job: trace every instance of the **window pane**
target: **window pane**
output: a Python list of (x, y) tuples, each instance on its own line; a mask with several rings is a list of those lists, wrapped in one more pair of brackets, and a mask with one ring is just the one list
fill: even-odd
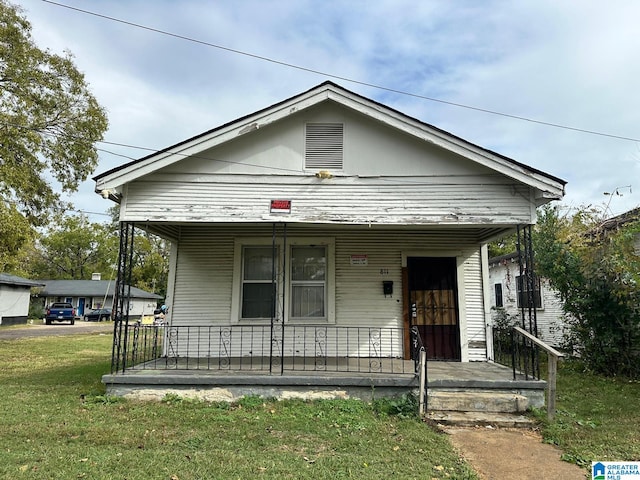
[(243, 284), (242, 318), (271, 318), (273, 312), (274, 312), (272, 299), (273, 287), (271, 283), (260, 283), (256, 284), (248, 283)]
[(496, 283), (494, 289), (495, 287), (495, 299), (496, 307), (503, 307), (503, 305), (502, 284)]
[(298, 318), (306, 318), (325, 317), (325, 312), (324, 285), (315, 286), (311, 285), (294, 285), (292, 288), (292, 309), (291, 316)]
[[(272, 280), (273, 250), (271, 247), (244, 247), (244, 265), (243, 280)], [(276, 265), (277, 263), (277, 254), (276, 256)]]
[(326, 251), (325, 247), (293, 247), (292, 250), (291, 268), (293, 281), (324, 281), (326, 273)]
[(517, 307), (519, 308), (528, 307), (531, 300), (533, 303), (532, 307), (538, 309), (542, 308), (541, 297), (541, 290), (540, 279), (534, 274), (533, 281), (533, 292), (529, 292), (529, 287), (524, 276), (516, 276), (517, 296)]

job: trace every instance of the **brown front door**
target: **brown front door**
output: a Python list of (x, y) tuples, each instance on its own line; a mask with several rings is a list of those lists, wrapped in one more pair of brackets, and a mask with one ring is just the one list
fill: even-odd
[(423, 342), (427, 348), (427, 359), (432, 360), (441, 360), (460, 361), (460, 337), (458, 316), (456, 262), (455, 257), (407, 257), (407, 276), (409, 294), (408, 305), (409, 322), (411, 326), (417, 326)]

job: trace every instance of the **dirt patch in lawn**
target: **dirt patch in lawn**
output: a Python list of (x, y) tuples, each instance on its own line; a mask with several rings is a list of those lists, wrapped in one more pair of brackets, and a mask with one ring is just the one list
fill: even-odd
[(448, 434), (453, 445), (462, 456), (474, 469), (483, 480), (502, 480), (506, 479), (533, 480), (548, 479), (577, 480), (583, 480), (589, 476), (585, 469), (561, 460), (561, 451), (551, 445), (542, 443), (542, 438), (537, 432), (527, 429), (506, 429), (481, 427), (467, 428), (450, 427), (443, 430)]

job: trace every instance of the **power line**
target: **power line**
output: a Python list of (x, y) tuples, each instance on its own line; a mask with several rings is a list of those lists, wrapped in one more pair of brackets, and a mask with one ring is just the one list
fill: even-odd
[(95, 212), (83, 210), (73, 209), (67, 209), (66, 211), (74, 212), (83, 214), (88, 215), (97, 215), (102, 216), (111, 217), (111, 215), (103, 212)]
[(640, 143), (640, 139), (559, 124), (496, 111), (418, 94), (358, 80), (287, 62), (205, 41), (132, 22), (114, 17), (55, 2), (51, 0), (41, 0), (45, 2), (60, 7), (145, 30), (213, 48), (294, 69), (339, 80), (388, 92), (475, 111), (531, 123), (593, 135)]

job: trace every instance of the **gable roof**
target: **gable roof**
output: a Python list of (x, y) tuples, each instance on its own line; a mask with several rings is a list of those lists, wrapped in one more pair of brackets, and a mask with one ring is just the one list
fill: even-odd
[(392, 108), (348, 90), (330, 81), (327, 81), (307, 91), (188, 139), (166, 148), (93, 177), (96, 182), (96, 192), (117, 201), (116, 190), (125, 184), (172, 164), (184, 158), (224, 143), (241, 135), (245, 135), (306, 109), (326, 101), (332, 101), (357, 111), (391, 127), (396, 128), (422, 140), (465, 157), (509, 177), (538, 189), (544, 198), (559, 199), (564, 195), (565, 181), (500, 154), (469, 142), (436, 127), (404, 114)]
[(43, 283), (36, 281), (31, 280), (21, 277), (4, 273), (0, 273), (0, 284), (15, 286), (29, 287), (36, 286), (42, 286)]
[[(45, 285), (40, 294), (42, 296), (76, 296), (97, 297), (106, 295), (113, 296), (115, 291), (115, 281), (101, 280), (42, 280), (41, 283)], [(131, 287), (131, 298), (163, 299), (160, 295), (150, 293), (135, 287)]]

